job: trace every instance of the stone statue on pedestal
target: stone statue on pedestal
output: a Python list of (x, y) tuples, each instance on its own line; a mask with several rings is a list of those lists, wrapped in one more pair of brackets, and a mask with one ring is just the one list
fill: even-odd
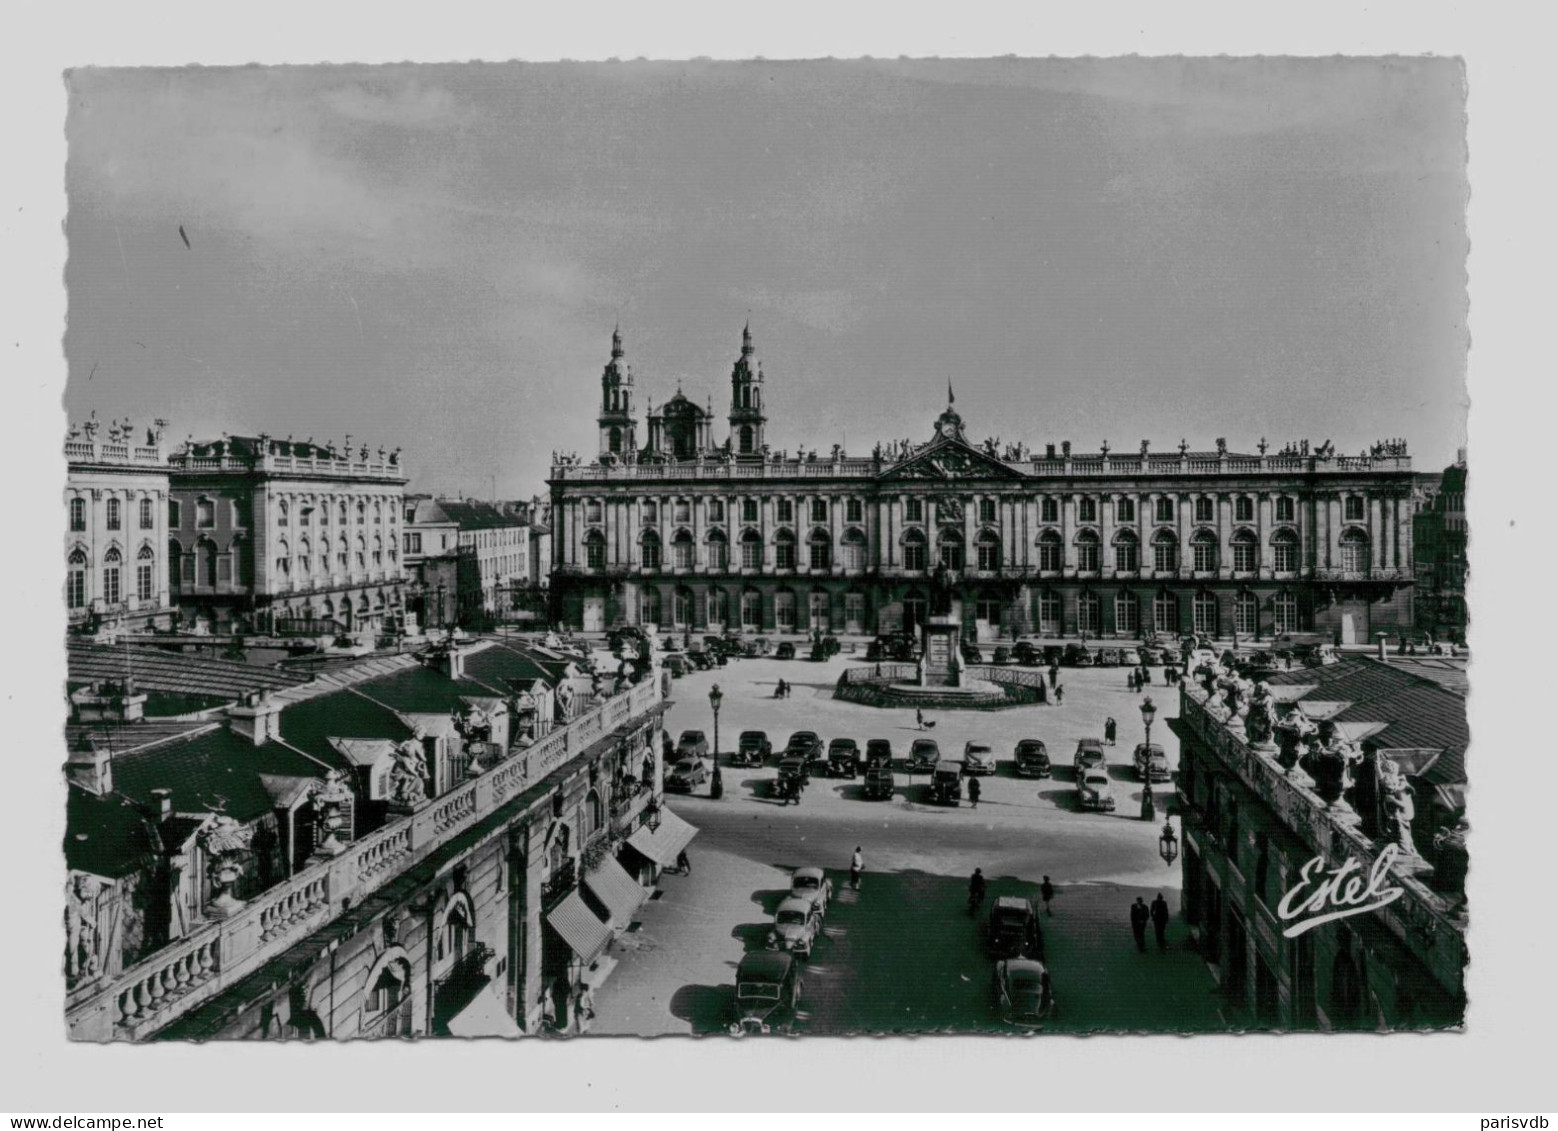
[(1390, 759), (1382, 759), (1379, 768), (1379, 780), (1385, 814), (1385, 833), (1397, 846), (1401, 855), (1409, 857), (1418, 857), (1412, 834), (1412, 822), (1415, 816), (1415, 806), (1411, 786), (1395, 761)]

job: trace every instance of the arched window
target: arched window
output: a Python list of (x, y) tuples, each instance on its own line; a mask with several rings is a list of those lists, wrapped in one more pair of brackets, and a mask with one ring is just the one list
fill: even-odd
[(707, 552), (709, 569), (714, 572), (724, 572), (728, 567), (728, 546), (724, 532), (716, 530), (709, 533), (707, 541)]
[(1257, 635), (1258, 629), (1258, 602), (1253, 593), (1242, 591), (1236, 596), (1234, 612), (1235, 629), (1238, 633), (1249, 636)]
[(584, 835), (586, 839), (600, 831), (605, 826), (605, 814), (603, 802), (597, 790), (591, 789), (586, 796), (583, 809), (584, 829)]
[(1177, 634), (1179, 630), (1179, 603), (1175, 594), (1167, 591), (1160, 591), (1153, 597), (1153, 628), (1157, 633)]
[[(299, 551), (298, 564), (300, 576), (306, 578), (312, 573), (311, 545), (307, 537), (302, 537), (299, 543)], [(201, 542), (202, 551), (207, 543)]]
[(722, 626), (729, 623), (730, 616), (728, 591), (721, 589), (714, 589), (709, 592), (707, 600), (708, 610), (708, 619), (711, 628), (717, 625)]
[(1250, 530), (1242, 529), (1235, 532), (1231, 540), (1233, 559), (1233, 568), (1235, 572), (1254, 573), (1258, 567), (1259, 546), (1256, 535)]
[[(217, 582), (217, 546), (208, 538), (202, 538), (197, 544), (197, 568), (200, 584), (208, 588), (215, 589)], [(305, 556), (304, 565), (308, 561)]]
[(641, 623), (653, 624), (657, 625), (662, 623), (662, 607), (661, 596), (658, 588), (651, 586), (643, 590), (641, 613)]
[(903, 537), (903, 553), (904, 567), (906, 571), (921, 572), (927, 569), (927, 551), (925, 533), (919, 529), (909, 529)]
[(364, 536), (360, 534), (356, 537), (355, 558), (355, 566), (358, 571), (363, 571), (367, 569), (366, 560), (366, 544)]
[(599, 569), (604, 568), (606, 561), (606, 540), (599, 530), (590, 530), (585, 537), (586, 566), (590, 569)]
[(1138, 600), (1134, 594), (1123, 591), (1115, 596), (1115, 632), (1120, 635), (1134, 635), (1140, 630), (1139, 609)]
[(338, 506), (338, 524), (344, 527), (348, 524), (348, 506), (346, 500), (341, 500)]
[(69, 527), (72, 532), (83, 532), (87, 529), (86, 514), (86, 503), (84, 499), (77, 497), (71, 499), (69, 503)]
[(827, 632), (831, 626), (831, 607), (830, 596), (825, 590), (815, 589), (811, 593), (809, 599), (809, 607), (810, 623), (812, 627)]
[(1075, 540), (1079, 573), (1097, 573), (1100, 568), (1100, 547), (1097, 533), (1092, 530), (1081, 530)]
[[(326, 578), (330, 575), (331, 552), (331, 545), (329, 537), (321, 537), (319, 545), (319, 571), (322, 578)], [(235, 550), (237, 544), (235, 540), (234, 546)]]
[(938, 536), (938, 558), (940, 565), (950, 571), (961, 572), (964, 568), (964, 544), (962, 531), (952, 527), (946, 527), (941, 530)]
[(381, 535), (375, 535), (373, 540), (372, 557), (372, 562), (373, 566), (376, 570), (381, 568), (383, 563), (383, 543)]
[(976, 540), (976, 551), (979, 571), (995, 572), (1001, 568), (1001, 544), (999, 536), (993, 531), (981, 531)]
[(85, 608), (87, 604), (86, 589), (86, 581), (87, 559), (83, 551), (76, 549), (71, 552), (67, 560), (67, 606), (71, 609)]
[(843, 564), (846, 571), (855, 572), (863, 571), (867, 566), (867, 545), (865, 536), (859, 530), (851, 529), (845, 533), (842, 540)]
[(1060, 534), (1053, 530), (1045, 530), (1038, 539), (1038, 567), (1041, 572), (1059, 573), (1063, 569), (1064, 549)]
[(678, 531), (673, 538), (673, 564), (676, 570), (691, 570), (694, 565), (694, 551), (695, 547), (692, 534), (684, 529)]
[(796, 632), (796, 598), (793, 590), (786, 588), (781, 588), (776, 591), (774, 596), (776, 629), (781, 632)]
[(748, 588), (742, 591), (741, 600), (741, 621), (743, 630), (751, 631), (760, 629), (762, 620), (761, 613), (761, 595), (756, 589)]
[(813, 531), (808, 540), (809, 562), (811, 570), (828, 570), (831, 566), (832, 543), (829, 535), (821, 529)]
[(291, 570), (291, 564), (290, 549), (286, 540), (281, 539), (277, 548), (276, 571), (280, 578), (286, 578), (290, 576)]
[(1218, 569), (1219, 546), (1216, 534), (1208, 530), (1199, 530), (1192, 536), (1193, 568), (1197, 573), (1212, 573)]
[(1193, 601), (1193, 628), (1195, 632), (1208, 635), (1216, 635), (1218, 628), (1218, 602), (1216, 596), (1204, 590), (1195, 594)]
[[(749, 425), (742, 425), (739, 431), (739, 454), (749, 455), (754, 453), (754, 429)], [(744, 391), (744, 399), (750, 397)]]
[(1275, 532), (1272, 537), (1274, 571), (1278, 573), (1296, 573), (1299, 567), (1299, 538), (1293, 530), (1283, 529)]
[(1136, 572), (1140, 567), (1138, 536), (1132, 530), (1121, 530), (1115, 534), (1114, 542), (1115, 570), (1121, 572)]
[(121, 530), (121, 501), (115, 497), (110, 497), (106, 500), (105, 509), (105, 517), (106, 529), (113, 531)]
[(1101, 632), (1101, 602), (1097, 595), (1089, 591), (1083, 591), (1078, 598), (1078, 628), (1081, 633), (1096, 636)]
[(122, 557), (117, 547), (111, 547), (103, 557), (103, 572), (102, 597), (105, 602), (111, 605), (119, 603), (122, 599), (121, 582), (121, 571)]
[(1059, 595), (1052, 590), (1044, 589), (1038, 597), (1038, 620), (1040, 634), (1047, 636), (1058, 636), (1062, 634), (1062, 601)]
[[(285, 527), (289, 525), (290, 519), (290, 508), (287, 500), (281, 500), (278, 505), (277, 514), (277, 522), (279, 526)], [(202, 499), (197, 501), (196, 507), (197, 513), (197, 527), (204, 527), (208, 525), (206, 521), (206, 508), (207, 500)]]
[(1283, 590), (1276, 595), (1273, 603), (1274, 615), (1273, 626), (1276, 633), (1281, 634), (1298, 632), (1298, 611), (1296, 598), (1291, 591)]
[(1156, 572), (1171, 573), (1177, 570), (1179, 547), (1177, 536), (1171, 530), (1160, 530), (1154, 534), (1152, 542), (1153, 558), (1153, 567)]
[(686, 628), (691, 626), (693, 622), (693, 595), (690, 589), (683, 587), (678, 587), (673, 594), (673, 624), (679, 628)]
[(396, 1037), (410, 1034), (413, 1020), (413, 1004), (409, 963), (397, 960), (385, 963), (380, 973), (373, 980), (364, 1004), (364, 1027), (368, 1034), (375, 1036)]
[(149, 497), (143, 497), (139, 503), (139, 527), (143, 530), (150, 530), (155, 528), (155, 516), (153, 500)]
[(762, 569), (763, 561), (763, 545), (761, 537), (757, 531), (749, 529), (742, 534), (741, 541), (742, 568), (750, 570)]
[(1362, 531), (1354, 528), (1344, 532), (1340, 540), (1341, 568), (1345, 573), (1362, 574), (1368, 572), (1370, 560), (1370, 545), (1368, 536)]

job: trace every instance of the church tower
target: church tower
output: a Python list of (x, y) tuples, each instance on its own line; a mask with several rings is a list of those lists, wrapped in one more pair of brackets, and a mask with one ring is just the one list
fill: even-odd
[(731, 403), (729, 416), (731, 452), (738, 457), (760, 458), (763, 452), (766, 417), (763, 410), (763, 376), (760, 362), (755, 361), (749, 322), (744, 330), (740, 357), (733, 366)]
[(628, 459), (637, 449), (632, 403), (633, 379), (631, 368), (623, 362), (624, 353), (620, 328), (615, 328), (612, 337), (611, 359), (603, 369), (601, 410), (598, 419), (600, 443), (600, 455), (603, 461), (613, 460), (618, 462)]

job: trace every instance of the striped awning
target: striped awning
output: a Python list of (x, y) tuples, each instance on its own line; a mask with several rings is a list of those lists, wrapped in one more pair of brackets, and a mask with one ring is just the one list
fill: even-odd
[(634, 848), (656, 864), (666, 866), (674, 864), (679, 854), (697, 834), (698, 830), (666, 808), (662, 808), (659, 828), (653, 831), (647, 824), (640, 827), (629, 839), (628, 843)]
[(588, 908), (578, 891), (574, 889), (548, 916), (548, 922), (585, 964), (592, 963), (601, 953), (612, 939), (612, 930)]
[(585, 884), (609, 911), (612, 926), (619, 930), (625, 929), (649, 893), (624, 870), (614, 858), (607, 856), (598, 868), (585, 877)]

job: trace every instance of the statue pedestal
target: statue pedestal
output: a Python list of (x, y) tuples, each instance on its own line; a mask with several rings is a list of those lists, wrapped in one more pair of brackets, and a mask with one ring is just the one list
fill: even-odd
[(935, 686), (956, 687), (960, 685), (961, 664), (959, 651), (961, 639), (961, 617), (938, 616), (932, 618), (921, 627), (923, 652), (920, 686)]

